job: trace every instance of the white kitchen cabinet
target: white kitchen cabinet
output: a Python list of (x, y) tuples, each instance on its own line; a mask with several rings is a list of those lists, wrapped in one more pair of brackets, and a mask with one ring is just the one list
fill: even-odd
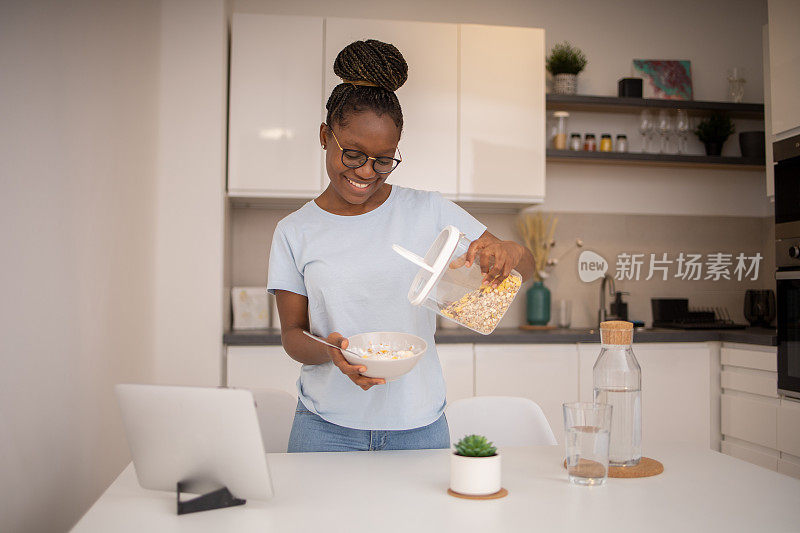
[(323, 18), (234, 13), (232, 24), (230, 74), (228, 182), (228, 193), (232, 196), (254, 196), (308, 198), (318, 195), (322, 189), (322, 152), (319, 140), (319, 129), (323, 116), (322, 74)]
[(765, 161), (766, 183), (766, 193), (767, 197), (774, 197), (774, 172), (773, 149), (772, 117), (770, 67), (769, 60), (769, 26), (766, 24), (762, 26), (762, 53), (763, 75), (764, 110), (765, 130)]
[(541, 202), (545, 194), (545, 105), (544, 30), (532, 28), (489, 26), (464, 24), (460, 26), (460, 166), (459, 199), (466, 200)]
[(800, 456), (800, 402), (794, 400), (782, 399), (778, 408), (777, 425), (777, 446), (780, 451), (796, 456)]
[(227, 386), (238, 388), (251, 389), (272, 388), (286, 391), (294, 396), (297, 395), (296, 382), (300, 375), (301, 363), (294, 360), (283, 350), (282, 346), (227, 346)]
[(721, 384), (723, 389), (721, 406), (722, 414), (723, 452), (752, 463), (800, 478), (800, 402), (780, 398), (777, 392), (777, 348), (771, 347), (724, 343), (721, 350), (722, 376)]
[(446, 385), (446, 397), (448, 402), (470, 397), (474, 395), (474, 356), (472, 344), (440, 344), (436, 347)]
[[(563, 423), (562, 404), (566, 402), (578, 401), (578, 364), (576, 344), (475, 344), (475, 396), (495, 395), (524, 397), (531, 399), (541, 407), (559, 443), (563, 443)], [(513, 424), (514, 420), (509, 420), (508, 424)]]
[(782, 137), (797, 133), (800, 126), (800, 105), (798, 105), (798, 88), (800, 88), (800, 20), (800, 3), (796, 0), (768, 0), (769, 38), (769, 63), (771, 98), (771, 112), (772, 134)]
[(456, 24), (362, 19), (328, 18), (326, 22), (325, 41), (325, 98), (341, 80), (333, 73), (333, 63), (339, 52), (347, 45), (357, 40), (372, 38), (393, 44), (400, 50), (409, 66), (409, 79), (396, 93), (403, 110), (404, 127), (399, 147), (404, 162), (389, 176), (389, 182), (402, 186), (428, 190), (435, 190), (454, 198), (458, 191), (457, 154), (458, 130), (458, 28)]
[[(643, 454), (647, 454), (648, 444), (660, 442), (688, 442), (706, 447), (715, 447), (717, 430), (712, 428), (712, 370), (711, 351), (707, 343), (634, 343), (633, 349), (642, 370), (642, 438)], [(580, 401), (593, 402), (593, 366), (600, 352), (600, 344), (580, 344), (579, 348), (580, 358)]]

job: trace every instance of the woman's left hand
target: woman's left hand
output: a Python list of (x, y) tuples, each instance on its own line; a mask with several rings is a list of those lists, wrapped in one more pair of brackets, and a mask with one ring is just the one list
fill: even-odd
[(519, 244), (512, 241), (502, 241), (487, 232), (478, 239), (472, 242), (467, 250), (465, 267), (470, 267), (477, 257), (482, 272), (484, 273), (483, 284), (490, 284), (495, 288), (510, 274), (511, 270), (517, 268), (522, 261), (526, 254), (526, 249)]

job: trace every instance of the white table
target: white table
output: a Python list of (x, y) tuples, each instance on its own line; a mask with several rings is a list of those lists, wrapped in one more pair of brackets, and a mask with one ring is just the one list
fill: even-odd
[(276, 496), (267, 502), (251, 500), (244, 506), (176, 516), (174, 493), (141, 490), (130, 464), (74, 528), (78, 532), (170, 532), (174, 531), (243, 532), (402, 532), (406, 533), (483, 531), (487, 533), (523, 531), (529, 532), (588, 531), (592, 533), (712, 531), (737, 532), (800, 532), (800, 481), (712, 451), (681, 445), (666, 445), (645, 451), (665, 464), (665, 472), (657, 477), (642, 479), (609, 479), (605, 487), (581, 487), (568, 485), (561, 463), (563, 451), (559, 446), (503, 449), (503, 485), (511, 493), (503, 500), (469, 501), (448, 496), (449, 450), (296, 454), (268, 454)]

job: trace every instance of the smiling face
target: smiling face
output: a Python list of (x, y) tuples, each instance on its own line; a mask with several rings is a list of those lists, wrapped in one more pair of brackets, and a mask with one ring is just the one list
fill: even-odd
[[(343, 206), (365, 206), (374, 202), (382, 202), (389, 193), (381, 188), (390, 174), (377, 174), (373, 168), (373, 160), (369, 159), (363, 166), (353, 169), (344, 165), (342, 161), (342, 153), (328, 126), (322, 123), (320, 131), (320, 140), (326, 151), (326, 169), (331, 183), (326, 193), (332, 195), (330, 199)], [(331, 126), (342, 148), (358, 150), (372, 157), (387, 156), (396, 158), (396, 151), (400, 136), (400, 131), (392, 118), (386, 113), (379, 115), (368, 110), (349, 115), (345, 123), (336, 123)]]

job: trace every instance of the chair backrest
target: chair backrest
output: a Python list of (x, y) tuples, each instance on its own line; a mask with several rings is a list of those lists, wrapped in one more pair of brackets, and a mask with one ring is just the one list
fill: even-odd
[(264, 447), (266, 452), (276, 452), (283, 453), (287, 451), (289, 437), (297, 404), (297, 398), (285, 391), (276, 389), (251, 389), (256, 405), (256, 409)]
[(530, 399), (519, 397), (497, 396), (478, 396), (459, 400), (447, 405), (446, 414), (452, 445), (468, 434), (484, 435), (498, 447), (541, 445), (555, 445), (557, 442), (547, 420), (540, 407)]

